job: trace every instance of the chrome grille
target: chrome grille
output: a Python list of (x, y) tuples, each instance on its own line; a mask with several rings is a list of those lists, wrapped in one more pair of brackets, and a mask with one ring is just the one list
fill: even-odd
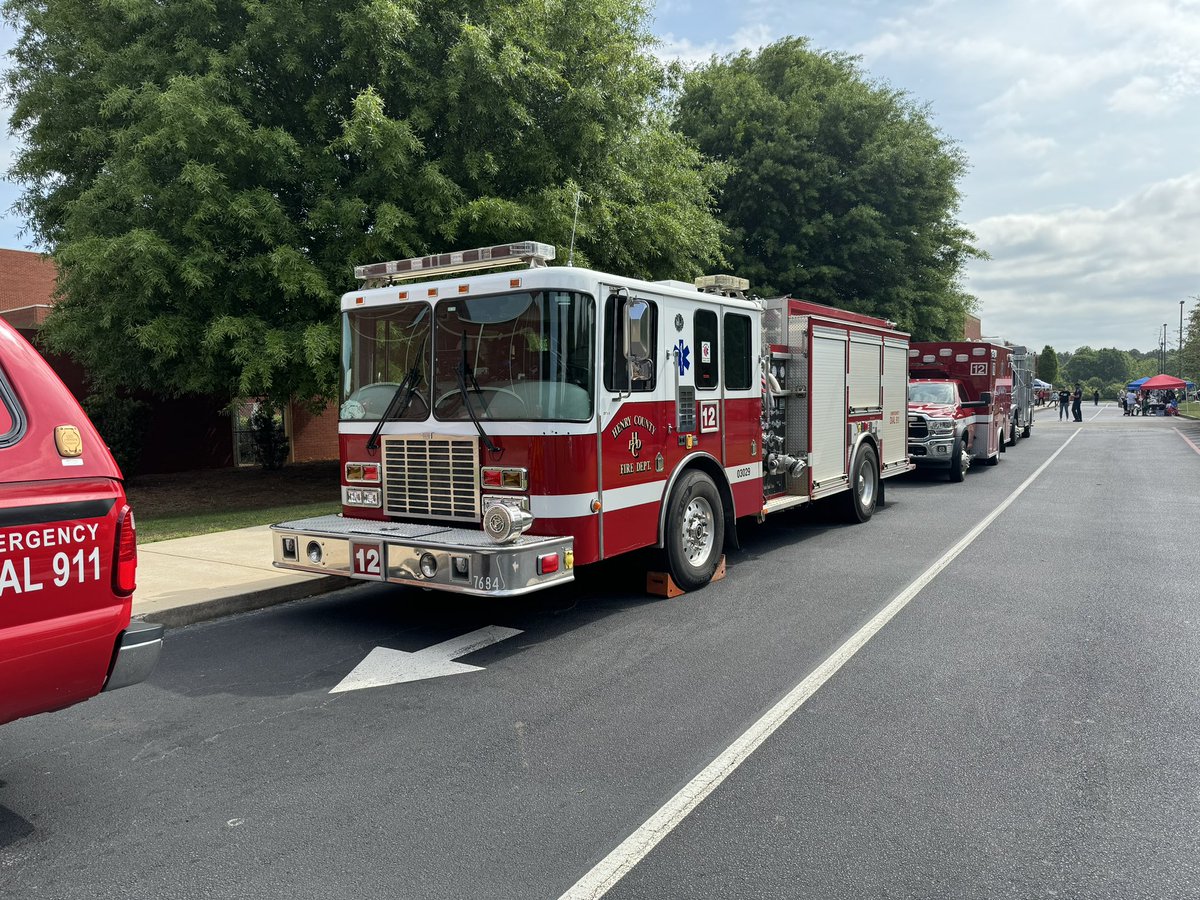
[(928, 422), (924, 417), (914, 416), (908, 416), (908, 436), (910, 439), (915, 438), (924, 438), (929, 435)]
[(478, 446), (475, 438), (418, 436), (384, 438), (384, 511), (389, 516), (442, 520), (479, 521)]

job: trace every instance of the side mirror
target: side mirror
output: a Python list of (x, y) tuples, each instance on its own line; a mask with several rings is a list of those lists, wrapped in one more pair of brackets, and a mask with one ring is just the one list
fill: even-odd
[(652, 325), (652, 317), (649, 303), (642, 299), (630, 299), (625, 306), (624, 350), (626, 359), (629, 365), (630, 377), (635, 380), (649, 380), (653, 373), (652, 348), (653, 344)]
[(980, 402), (984, 404), (989, 405), (993, 402), (993, 393), (985, 391), (980, 393)]

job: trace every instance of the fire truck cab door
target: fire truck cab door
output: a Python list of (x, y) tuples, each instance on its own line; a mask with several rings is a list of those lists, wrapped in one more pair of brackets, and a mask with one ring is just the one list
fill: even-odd
[[(602, 358), (598, 410), (598, 489), (601, 505), (601, 559), (657, 542), (658, 512), (670, 469), (668, 441), (674, 440), (673, 417), (674, 404), (669, 402), (675, 388), (673, 355), (664, 331), (669, 314), (665, 298), (617, 286), (602, 287)], [(648, 303), (651, 369), (649, 378), (633, 379), (625, 354), (626, 308), (636, 299)]]

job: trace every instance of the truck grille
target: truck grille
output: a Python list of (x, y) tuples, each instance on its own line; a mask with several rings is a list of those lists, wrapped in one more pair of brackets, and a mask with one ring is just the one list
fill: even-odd
[(385, 438), (383, 443), (384, 457), (384, 512), (390, 516), (425, 519), (479, 521), (478, 460), (477, 441), (473, 438), (411, 436)]
[(908, 416), (908, 437), (911, 439), (922, 439), (928, 437), (928, 423), (925, 418), (917, 416)]

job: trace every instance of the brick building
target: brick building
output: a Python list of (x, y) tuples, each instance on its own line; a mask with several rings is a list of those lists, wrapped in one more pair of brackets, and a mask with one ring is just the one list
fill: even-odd
[[(144, 398), (150, 407), (139, 472), (156, 473), (254, 463), (244, 451), (245, 441), (239, 439), (240, 425), (244, 425), (245, 416), (229, 414), (225, 400), (211, 397)], [(56, 272), (53, 261), (39, 253), (0, 248), (0, 315), (38, 347), (37, 333), (53, 306)], [(303, 462), (338, 458), (336, 405), (332, 404), (320, 415), (314, 416), (298, 403), (285, 411), (284, 419), (290, 442), (290, 461)], [(80, 401), (87, 396), (87, 376), (75, 361), (39, 349)]]

